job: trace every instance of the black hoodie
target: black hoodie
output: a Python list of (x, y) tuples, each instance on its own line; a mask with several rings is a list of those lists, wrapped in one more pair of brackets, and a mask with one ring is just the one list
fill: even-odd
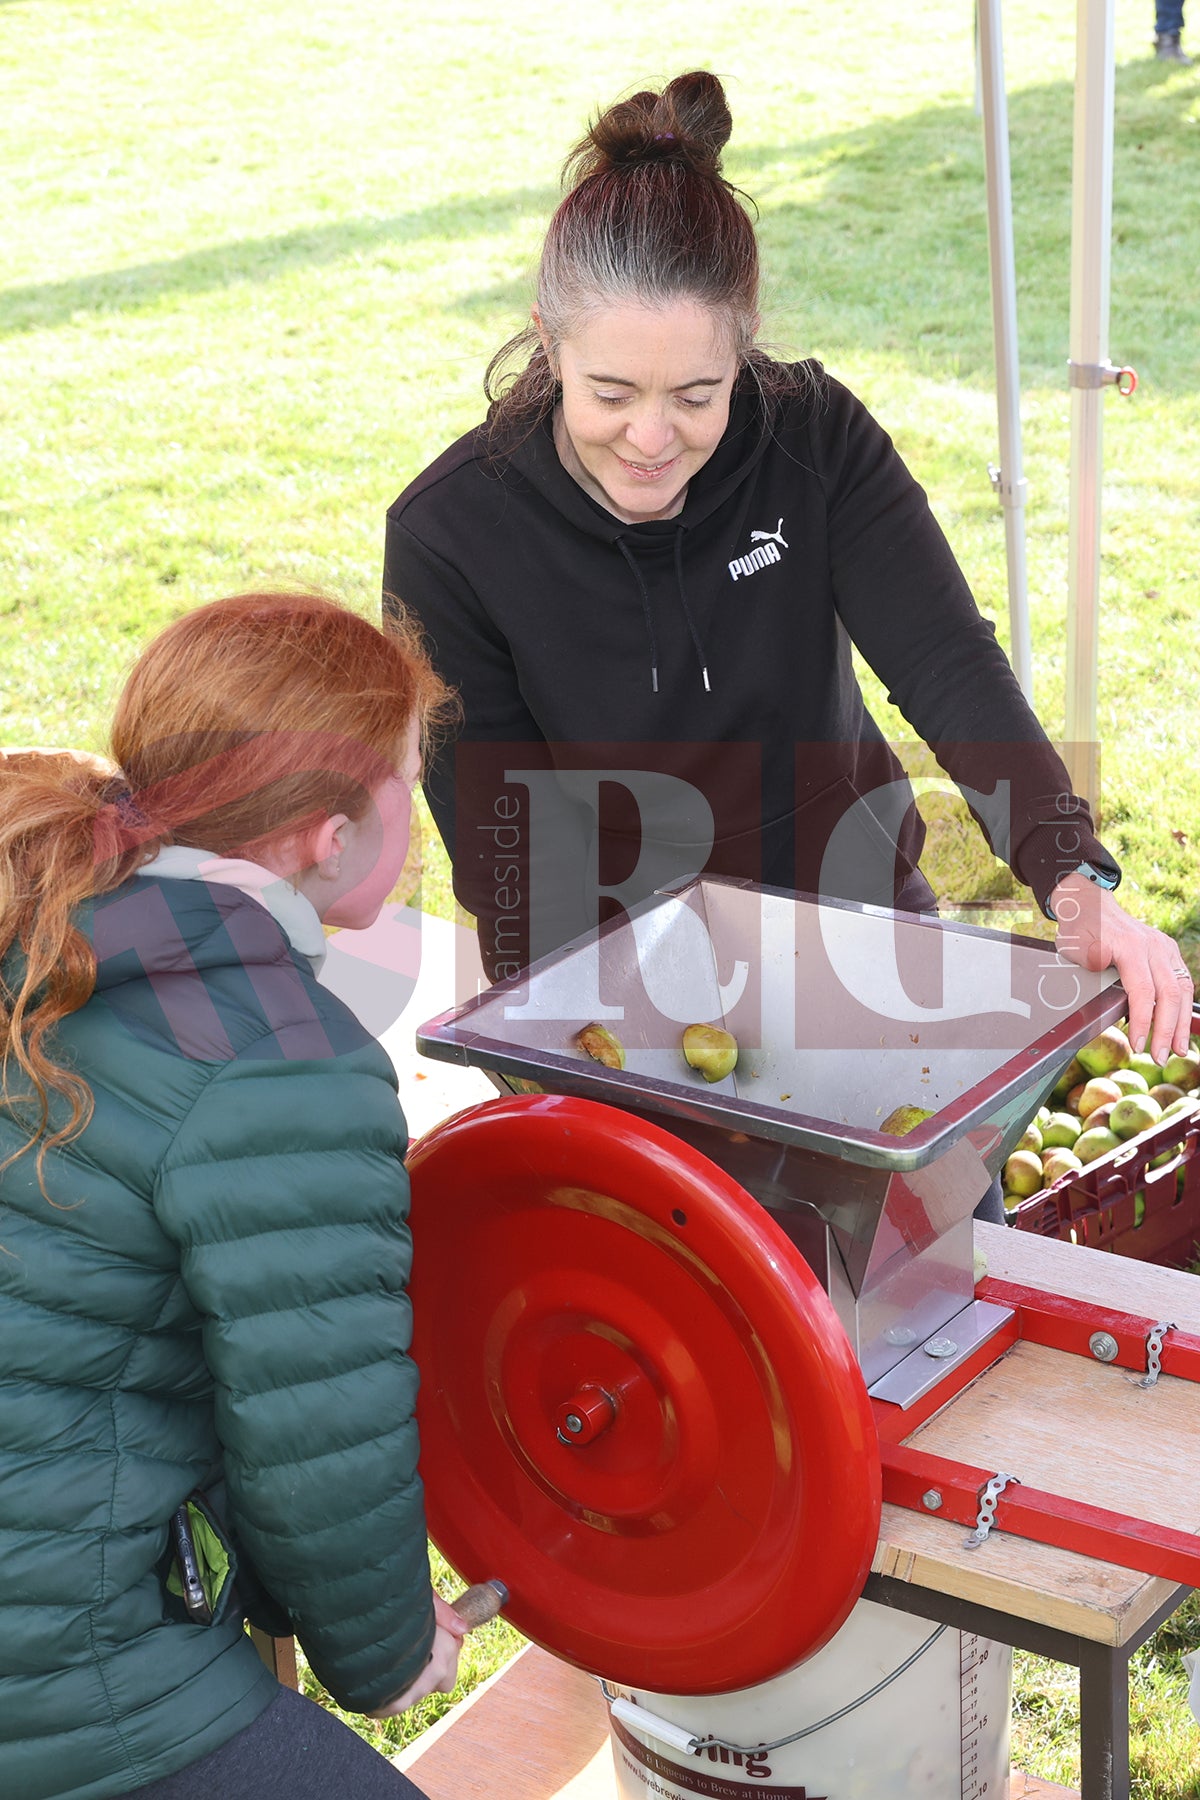
[[(880, 426), (848, 390), (812, 363), (795, 366), (784, 398), (765, 402), (751, 377), (738, 380), (727, 430), (673, 519), (628, 525), (591, 499), (559, 462), (549, 421), (503, 458), (490, 454), (486, 426), (457, 441), (402, 493), (388, 512), (384, 588), (425, 625), (439, 670), (461, 695), (464, 729), (427, 772), (427, 798), (453, 861), (456, 896), (479, 920), (486, 964), (501, 975), (595, 921), (600, 887), (627, 903), (665, 881), (707, 869), (771, 885), (891, 905), (914, 873), (925, 834), (906, 777), (865, 707), (850, 660), (853, 641), (912, 727), (961, 789), (993, 849), (1044, 904), (1059, 879), (1086, 859), (1118, 875), (971, 594), (924, 496)], [(534, 769), (557, 769), (557, 804)]]

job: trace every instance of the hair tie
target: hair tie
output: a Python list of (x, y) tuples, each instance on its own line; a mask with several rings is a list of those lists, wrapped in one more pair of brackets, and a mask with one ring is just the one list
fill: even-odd
[(671, 133), (656, 134), (653, 141), (658, 142), (676, 142), (675, 134)]
[(117, 778), (109, 782), (104, 792), (103, 804), (113, 809), (121, 826), (129, 830), (145, 830), (151, 823), (138, 804), (131, 789), (123, 779)]

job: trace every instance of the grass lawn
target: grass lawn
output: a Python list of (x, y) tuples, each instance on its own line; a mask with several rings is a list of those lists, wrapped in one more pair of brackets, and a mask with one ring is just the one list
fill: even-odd
[[(535, 15), (471, 1), (335, 5), (0, 0), (0, 158), (7, 213), (0, 293), (0, 741), (100, 744), (115, 688), (146, 635), (185, 608), (248, 584), (321, 585), (375, 611), (386, 504), (429, 459), (479, 417), (483, 365), (528, 309), (531, 265), (556, 191), (556, 168), (591, 110), (632, 83), (707, 64), (727, 78), (736, 120), (727, 173), (758, 199), (768, 279), (765, 337), (786, 354), (818, 354), (883, 419), (924, 484), (982, 605), (1007, 639), (1003, 522), (985, 467), (997, 459), (981, 129), (974, 107), (971, 7), (869, 4), (852, 16), (829, 3), (599, 0)], [(1200, 773), (1187, 747), (1200, 704), (1196, 625), (1200, 535), (1200, 211), (1193, 202), (1200, 142), (1200, 73), (1152, 61), (1149, 0), (1118, 0), (1111, 357), (1140, 371), (1135, 399), (1105, 401), (1100, 720), (1103, 833), (1127, 870), (1122, 899), (1200, 956), (1194, 835), (1200, 830)], [(1009, 78), (1036, 708), (1052, 734), (1063, 726), (1069, 403), (1066, 383), (1074, 14), (1048, 0), (1009, 0), (1003, 15)], [(1194, 1793), (1197, 1746), (1173, 1647), (1157, 1640), (1135, 1795)], [(930, 868), (939, 892), (962, 906), (1018, 898), (956, 803), (933, 797)], [(1020, 1755), (1026, 1766), (1067, 1780), (1065, 1712), (1048, 1673), (1021, 1658)], [(428, 829), (419, 871), (424, 905), (451, 913), (444, 857)], [(885, 730), (907, 736), (868, 672), (865, 683)]]

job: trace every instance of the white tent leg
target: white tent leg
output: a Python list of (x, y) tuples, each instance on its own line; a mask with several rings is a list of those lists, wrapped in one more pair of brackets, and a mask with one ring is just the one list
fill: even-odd
[(1000, 468), (989, 470), (1004, 512), (1012, 664), (1021, 688), (1031, 703), (1033, 698), (1024, 509), (1027, 485), (1023, 472), (1020, 414), (1020, 385), (1008, 130), (1001, 27), (1001, 0), (977, 0), (979, 67), (984, 133), (994, 341), (997, 376), (997, 397)]
[(1067, 765), (1076, 791), (1096, 809), (1099, 801), (1099, 760), (1097, 739), (1098, 641), (1103, 387), (1117, 376), (1107, 359), (1109, 316), (1114, 94), (1114, 0), (1078, 0), (1076, 90), (1074, 120), (1070, 334), (1071, 454), (1065, 720)]

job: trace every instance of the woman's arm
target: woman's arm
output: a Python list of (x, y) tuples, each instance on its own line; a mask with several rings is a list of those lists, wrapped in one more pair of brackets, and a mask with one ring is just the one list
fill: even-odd
[(1044, 904), (1057, 881), (1086, 858), (1111, 862), (1093, 833), (1086, 807), (1073, 795), (1067, 771), (1028, 705), (989, 622), (983, 619), (924, 494), (876, 420), (840, 384), (830, 383), (831, 406), (820, 422), (828, 514), (829, 549), (836, 604), (851, 638), (888, 690), (889, 698), (960, 786), (993, 849)]
[(414, 1415), (418, 1373), (410, 1358), (408, 1183), (402, 1160), (407, 1136), (388, 1061), (376, 1044), (322, 1061), (281, 1058), (278, 1037), (253, 1046), (218, 1070), (188, 1114), (163, 1161), (155, 1193), (156, 1214), (179, 1248), (183, 1285), (201, 1320), (217, 1432), (223, 1447), (231, 1524), (269, 1593), (286, 1611), (315, 1671), (341, 1704), (365, 1711), (388, 1702), (425, 1671), (436, 1636)]
[[(838, 609), (853, 641), (888, 689), (889, 697), (959, 785), (992, 848), (1060, 921), (1058, 948), (1068, 958), (1095, 969), (1116, 966), (1130, 1001), (1130, 1029), (1140, 1037), (1151, 1031), (1156, 1060), (1187, 1047), (1193, 989), (1174, 941), (1127, 915), (1114, 898), (1074, 873), (1086, 861), (1119, 877), (1118, 867), (1095, 836), (1087, 805), (1073, 793), (1066, 768), (1031, 711), (989, 623), (983, 619), (922, 491), (905, 467), (883, 429), (846, 390), (831, 382), (831, 406), (822, 421), (832, 570)], [(1080, 905), (1068, 922), (1052, 897), (1058, 895), (1072, 907), (1076, 888)]]

